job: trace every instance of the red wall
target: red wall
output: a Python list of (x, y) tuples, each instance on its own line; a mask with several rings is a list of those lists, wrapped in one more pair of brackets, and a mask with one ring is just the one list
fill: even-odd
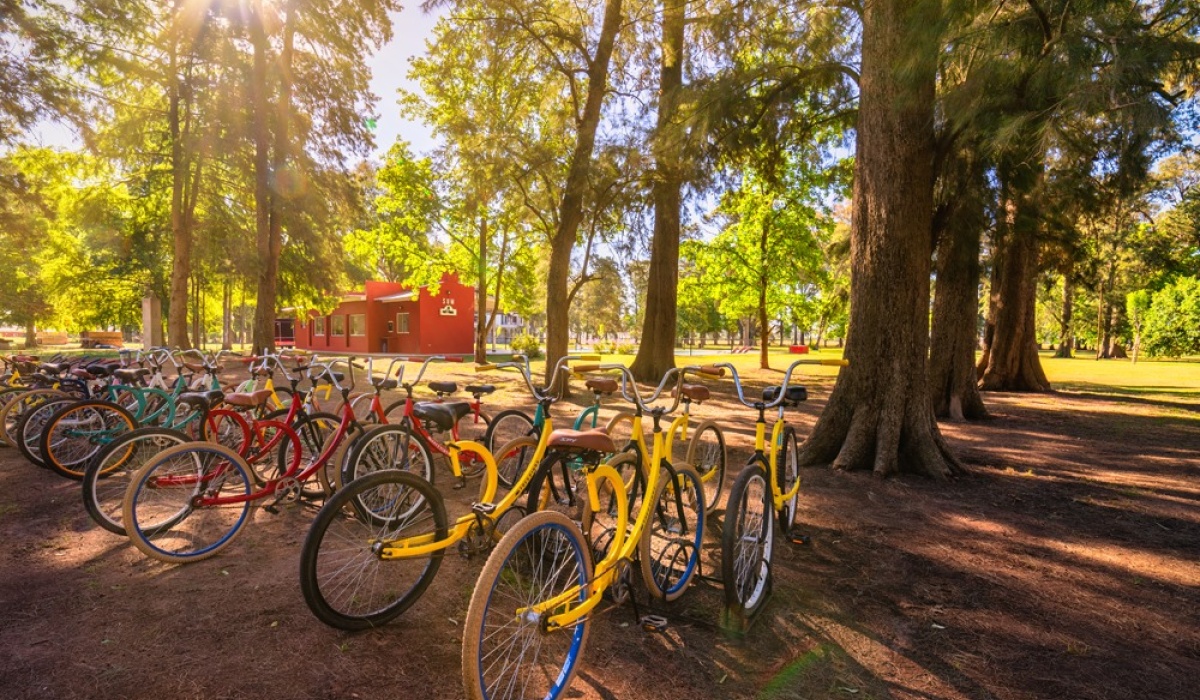
[[(473, 348), (474, 302), (475, 289), (458, 283), (457, 275), (444, 275), (438, 294), (431, 294), (427, 288), (421, 288), (416, 299), (400, 302), (379, 303), (376, 299), (398, 293), (406, 289), (403, 284), (368, 281), (365, 287), (367, 301), (342, 302), (326, 319), (326, 336), (312, 337), (312, 323), (298, 322), (296, 326), (296, 345), (301, 348), (340, 354), (351, 353), (382, 352), (386, 340), (386, 352), (398, 354), (470, 354)], [(366, 314), (366, 336), (349, 336), (349, 314)], [(409, 313), (409, 333), (388, 332), (388, 321), (395, 322), (396, 314), (402, 312)], [(332, 336), (332, 316), (344, 316), (346, 335)], [(443, 315), (443, 309), (454, 309), (455, 315)]]

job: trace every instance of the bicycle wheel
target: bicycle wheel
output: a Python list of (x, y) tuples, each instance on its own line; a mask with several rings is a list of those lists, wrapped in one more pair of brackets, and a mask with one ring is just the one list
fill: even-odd
[(703, 534), (705, 509), (703, 482), (694, 469), (686, 465), (675, 467), (664, 464), (664, 471), (652, 497), (649, 520), (644, 527), (638, 549), (643, 580), (652, 595), (667, 601), (673, 601), (683, 594), (698, 569)]
[(531, 436), (535, 437), (533, 419), (524, 412), (516, 409), (507, 409), (496, 414), (488, 425), (482, 443), (495, 455), (496, 448), (504, 445), (518, 438)]
[(508, 698), (558, 698), (566, 691), (578, 669), (589, 635), (590, 623), (586, 617), (572, 628), (546, 631), (542, 616), (531, 611), (537, 605), (577, 589), (579, 604), (587, 600), (587, 584), (592, 578), (592, 564), (589, 549), (577, 526), (557, 511), (537, 512), (516, 523), (492, 552), (474, 588), (464, 628), (462, 667), (465, 695), (473, 700), (498, 700)]
[(57, 390), (43, 389), (36, 389), (22, 392), (8, 402), (0, 412), (0, 436), (8, 446), (19, 447), (19, 437), (17, 433), (17, 426), (25, 412), (34, 408), (51, 399), (66, 398), (66, 393)]
[(498, 450), (492, 451), (497, 467), (497, 474), (499, 485), (506, 489), (511, 489), (520, 479), (529, 465), (537, 448), (538, 441), (535, 437), (525, 436), (502, 444)]
[[(598, 502), (600, 506), (598, 511), (593, 510), (587, 497), (583, 497), (582, 529), (590, 544), (594, 563), (602, 562), (608, 555), (610, 547), (615, 540), (619, 518), (620, 501), (615, 491), (619, 488), (628, 492), (627, 481), (623, 475), (633, 469), (637, 469), (637, 456), (631, 453), (618, 453), (605, 463), (613, 467), (622, 479), (622, 484), (613, 484), (607, 479), (597, 485)], [(632, 524), (635, 513), (626, 500), (626, 518), (627, 528)]]
[(46, 467), (46, 463), (40, 451), (41, 437), (52, 416), (60, 409), (77, 401), (76, 397), (64, 396), (60, 398), (50, 399), (23, 412), (15, 430), (17, 447), (23, 456), (32, 463), (40, 467)]
[(83, 475), (82, 488), (85, 508), (96, 524), (114, 534), (127, 535), (122, 518), (123, 499), (132, 475), (153, 457), (170, 447), (191, 441), (187, 435), (179, 431), (158, 427), (146, 427), (123, 434), (104, 447), (89, 464)]
[(525, 509), (527, 513), (553, 510), (561, 513), (573, 522), (583, 522), (583, 504), (587, 499), (582, 472), (579, 468), (577, 453), (557, 450), (551, 450), (543, 458), (529, 484)]
[[(300, 414), (292, 426), (299, 438), (300, 460), (299, 469), (301, 473), (308, 471), (324, 454), (327, 442), (335, 434), (339, 421), (338, 417), (331, 414), (316, 413), (312, 414)], [(336, 473), (335, 455), (331, 454), (314, 474), (317, 484), (306, 483), (303, 493), (309, 497), (330, 496), (335, 490), (334, 485), (337, 480), (328, 478), (331, 472)], [(285, 442), (280, 449), (285, 451), (290, 442)], [(280, 457), (285, 464), (289, 457), (285, 454)], [(275, 413), (268, 417), (276, 417)], [(284, 411), (278, 412), (287, 415)]]
[(243, 458), (247, 456), (252, 448), (253, 434), (248, 420), (238, 412), (230, 409), (219, 408), (208, 411), (201, 423), (200, 441), (217, 443), (235, 451)]
[(57, 411), (49, 420), (40, 438), (39, 451), (47, 466), (56, 473), (70, 479), (81, 480), (88, 463), (104, 446), (120, 435), (134, 430), (137, 426), (135, 419), (125, 408), (113, 402), (94, 400), (73, 403)]
[(384, 624), (399, 616), (419, 598), (436, 576), (444, 552), (441, 548), (420, 556), (384, 560), (380, 554), (386, 544), (409, 537), (431, 536), (438, 541), (448, 538), (448, 522), (441, 496), (429, 482), (413, 474), (396, 470), (385, 470), (372, 473), (350, 482), (327, 502), (317, 515), (303, 544), (300, 563), (300, 583), (304, 599), (315, 616), (327, 625), (344, 630), (360, 630)]
[[(781, 437), (781, 443), (776, 454), (776, 479), (781, 493), (786, 494), (799, 479), (798, 454), (798, 442), (794, 428), (790, 426), (786, 426)], [(778, 512), (780, 528), (782, 536), (789, 537), (798, 506), (799, 496), (799, 488), (794, 495), (785, 502), (783, 508)]]
[(697, 428), (689, 442), (686, 457), (686, 463), (694, 468), (703, 482), (705, 501), (707, 512), (711, 514), (717, 507), (723, 487), (726, 469), (726, 459), (727, 455), (724, 437), (719, 427), (713, 421), (706, 421)]
[[(613, 440), (618, 449), (622, 451), (626, 450), (630, 445), (635, 443), (633, 432), (634, 414), (622, 412), (613, 416), (606, 425), (605, 431)], [(650, 445), (651, 441), (647, 440), (644, 444)]]
[(766, 473), (757, 462), (745, 466), (732, 485), (726, 507), (722, 539), (722, 574), (727, 610), (740, 619), (753, 616), (765, 601), (769, 584), (771, 559), (775, 534), (772, 495)]
[[(147, 556), (169, 563), (189, 563), (209, 558), (224, 549), (250, 520), (256, 501), (251, 499), (252, 479), (249, 468), (241, 456), (228, 447), (208, 442), (191, 442), (167, 449), (149, 461), (135, 473), (124, 498), (122, 517), (133, 544)], [(204, 500), (215, 498), (238, 498), (243, 499), (222, 505), (206, 504)]]
[(399, 470), (417, 475), (432, 484), (434, 480), (433, 457), (428, 447), (421, 438), (411, 432), (407, 425), (390, 424), (372, 428), (356, 441), (351, 449), (341, 473), (342, 484), (347, 484), (364, 475), (384, 470)]
[(282, 421), (265, 419), (254, 421), (252, 425), (253, 436), (252, 447), (246, 460), (262, 484), (289, 475), (294, 476), (300, 472), (298, 468), (302, 460), (302, 453), (299, 437), (293, 429)]

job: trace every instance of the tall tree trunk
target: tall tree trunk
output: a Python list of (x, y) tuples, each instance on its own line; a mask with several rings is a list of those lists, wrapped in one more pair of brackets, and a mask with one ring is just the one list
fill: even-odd
[(658, 382), (666, 371), (675, 366), (674, 355), (676, 341), (678, 272), (681, 229), (682, 175), (679, 162), (678, 107), (683, 81), (682, 65), (686, 22), (686, 0), (664, 0), (662, 20), (662, 61), (655, 141), (656, 175), (653, 185), (654, 229), (648, 276), (646, 311), (643, 321), (642, 341), (630, 369), (637, 379), (647, 382)]
[(557, 229), (551, 241), (551, 254), (547, 277), (546, 316), (546, 382), (550, 381), (554, 367), (558, 360), (567, 354), (569, 339), (569, 306), (563, 303), (567, 296), (571, 254), (583, 219), (583, 208), (593, 156), (596, 135), (601, 117), (601, 110), (606, 93), (610, 63), (616, 37), (621, 27), (622, 0), (607, 0), (596, 51), (588, 67), (588, 88), (583, 112), (579, 120), (575, 147), (571, 157), (560, 210)]
[(481, 364), (486, 364), (487, 360), (486, 336), (488, 327), (487, 300), (487, 260), (489, 236), (486, 206), (479, 217), (479, 251), (477, 264), (476, 309), (477, 307), (474, 352), (474, 362)]
[(987, 347), (987, 363), (980, 377), (980, 388), (986, 391), (1019, 391), (1038, 392), (1049, 391), (1051, 387), (1041, 366), (1036, 339), (1036, 282), (1038, 258), (1038, 229), (1040, 225), (1039, 191), (1044, 171), (1044, 159), (1040, 153), (1025, 153), (1017, 162), (1009, 162), (1001, 168), (1005, 188), (1011, 195), (1011, 222), (1001, 242), (999, 285), (992, 290), (995, 306), (995, 323), (990, 343)]
[(267, 69), (269, 45), (262, 17), (258, 12), (251, 12), (250, 33), (253, 49), (253, 60), (251, 78), (251, 89), (253, 106), (254, 164), (255, 186), (254, 190), (257, 263), (257, 293), (252, 335), (252, 342), (255, 352), (266, 351), (274, 348), (274, 330), (277, 271), (277, 260), (272, 258), (271, 223), (272, 200), (270, 162), (270, 119)]
[(25, 327), (24, 349), (32, 349), (37, 347), (36, 322), (31, 319), (26, 321)]
[(223, 282), (222, 309), (222, 342), (221, 349), (226, 350), (232, 350), (232, 287), (229, 279), (226, 277)]
[(760, 342), (760, 369), (770, 369), (769, 354), (769, 338), (767, 300), (767, 288), (770, 280), (765, 273), (767, 267), (766, 260), (768, 245), (769, 229), (768, 222), (770, 217), (765, 217), (760, 231), (760, 261), (762, 273), (759, 279), (758, 307), (757, 312), (761, 335)]
[(929, 365), (929, 391), (935, 415), (959, 421), (987, 418), (987, 412), (977, 388), (976, 362), (978, 303), (978, 288), (981, 270), (980, 253), (982, 232), (987, 223), (983, 194), (986, 184), (983, 163), (978, 158), (969, 159), (947, 175), (959, 183), (952, 196), (944, 228), (937, 237), (936, 288), (932, 313)]
[(926, 382), (930, 291), (930, 236), (933, 208), (934, 104), (938, 38), (930, 28), (938, 26), (940, 5), (931, 1), (877, 0), (863, 5), (862, 54), (851, 238), (851, 333), (844, 353), (850, 364), (841, 372), (829, 400), (800, 455), (802, 464), (832, 463), (838, 469), (872, 469), (878, 477), (905, 471), (943, 478), (962, 470), (941, 436), (928, 397)]
[(170, 52), (168, 69), (168, 128), (171, 141), (171, 173), (172, 185), (170, 218), (172, 230), (173, 248), (167, 328), (167, 345), (186, 349), (191, 347), (188, 335), (188, 282), (191, 269), (192, 233), (186, 222), (184, 196), (188, 170), (184, 152), (181, 107), (182, 98), (180, 85), (178, 48), (180, 43), (173, 38), (170, 42)]
[(1074, 341), (1072, 326), (1073, 318), (1074, 284), (1071, 276), (1074, 271), (1069, 267), (1064, 273), (1063, 297), (1060, 320), (1060, 342), (1055, 354), (1055, 358), (1072, 358)]

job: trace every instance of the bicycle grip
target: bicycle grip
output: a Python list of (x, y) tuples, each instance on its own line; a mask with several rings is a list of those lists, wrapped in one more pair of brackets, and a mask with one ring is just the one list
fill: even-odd
[(699, 368), (699, 372), (708, 376), (723, 377), (725, 374), (725, 367), (718, 367), (714, 365), (704, 365)]
[(455, 362), (460, 363), (464, 362), (466, 358), (459, 356), (461, 357), (445, 357), (443, 361), (448, 362)]
[(844, 359), (823, 359), (818, 362), (822, 365), (827, 366), (835, 366), (844, 367), (849, 365), (849, 361)]
[(575, 365), (569, 369), (574, 373), (594, 372), (599, 370), (600, 366), (597, 364), (589, 364), (585, 365)]
[(496, 369), (497, 365), (489, 363), (487, 364), (477, 364), (474, 371), (479, 372)]

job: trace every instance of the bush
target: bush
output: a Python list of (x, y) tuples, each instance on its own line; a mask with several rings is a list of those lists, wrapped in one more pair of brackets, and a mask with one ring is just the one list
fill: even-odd
[(601, 354), (611, 354), (616, 352), (616, 345), (613, 341), (603, 340), (598, 340), (593, 347), (593, 352)]
[(540, 342), (538, 338), (528, 333), (522, 333), (522, 334), (514, 336), (510, 343), (510, 348), (514, 353), (523, 354), (532, 359), (540, 358), (542, 354), (540, 347)]
[(620, 343), (615, 345), (615, 352), (619, 354), (628, 355), (634, 354), (636, 351), (636, 346), (632, 343), (627, 342), (625, 343)]

